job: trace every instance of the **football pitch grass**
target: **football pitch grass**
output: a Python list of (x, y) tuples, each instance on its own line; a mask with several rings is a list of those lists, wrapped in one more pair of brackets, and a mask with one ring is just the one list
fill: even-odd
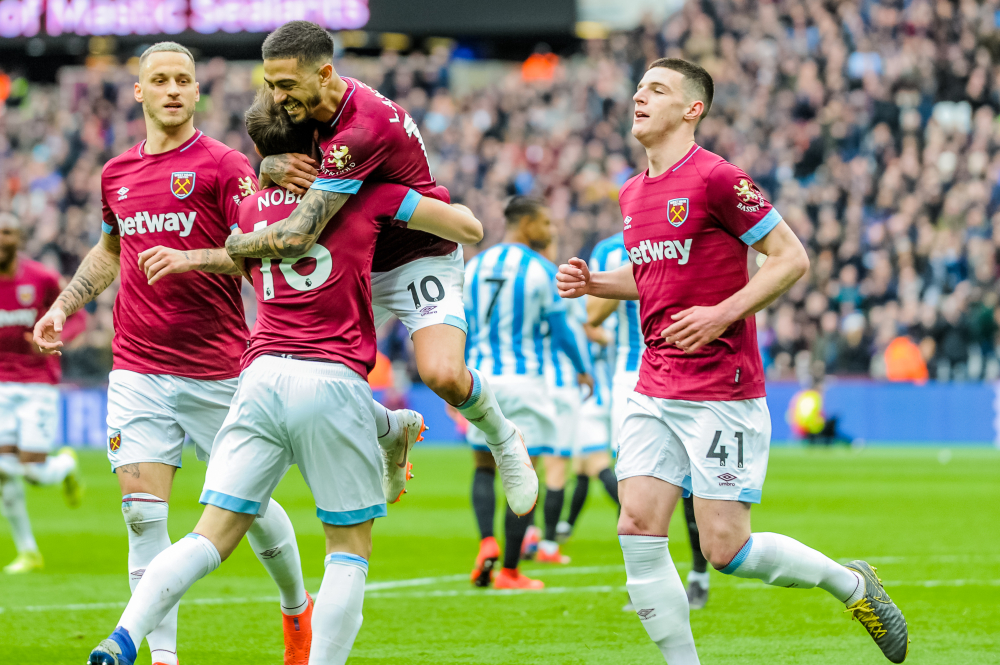
[[(416, 448), (410, 492), (377, 523), (362, 626), (350, 664), (465, 663), (663, 663), (634, 614), (623, 612), (625, 574), (615, 532), (616, 509), (595, 480), (576, 532), (563, 551), (574, 559), (567, 567), (525, 563), (523, 570), (546, 581), (545, 591), (513, 593), (473, 588), (467, 580), (478, 546), (470, 504), (471, 459), (467, 449), (426, 446)], [(907, 663), (1000, 663), (1000, 534), (1000, 451), (986, 449), (872, 448), (860, 450), (773, 449), (762, 505), (754, 508), (754, 530), (786, 533), (844, 562), (861, 556), (874, 565), (909, 622), (912, 643)], [(117, 485), (101, 450), (80, 453), (88, 488), (81, 509), (67, 509), (57, 488), (28, 489), (29, 509), (47, 568), (39, 574), (0, 577), (0, 663), (82, 664), (91, 648), (111, 632), (129, 595), (126, 573), (127, 542)], [(702, 663), (822, 664), (886, 663), (862, 627), (843, 613), (843, 606), (821, 590), (787, 590), (713, 573), (708, 607), (691, 615)], [(276, 590), (249, 548), (243, 543), (231, 558), (187, 594), (180, 609), (179, 652), (183, 665), (281, 664), (282, 640)], [(293, 468), (274, 494), (295, 522), (308, 590), (318, 591), (324, 554), (322, 531), (302, 478)], [(197, 503), (205, 467), (187, 453), (170, 502), (170, 532), (174, 541), (192, 529), (202, 509)], [(683, 577), (689, 568), (690, 554), (682, 513), (672, 523), (670, 550)], [(6, 522), (0, 522), (0, 564), (15, 557)], [(144, 646), (138, 663), (150, 663)]]

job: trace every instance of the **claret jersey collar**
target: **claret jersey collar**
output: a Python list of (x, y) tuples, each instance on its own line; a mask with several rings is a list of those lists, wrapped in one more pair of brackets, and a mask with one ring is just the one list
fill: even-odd
[(648, 167), (643, 174), (643, 182), (650, 183), (658, 182), (665, 179), (685, 165), (701, 148), (696, 142), (684, 156), (673, 166), (669, 168), (663, 173), (655, 177), (650, 177)]
[(153, 154), (149, 154), (145, 152), (146, 139), (144, 139), (138, 146), (138, 152), (140, 157), (146, 159), (157, 159), (185, 152), (187, 150), (197, 143), (204, 134), (201, 130), (196, 130), (193, 136), (185, 142), (179, 146), (170, 150), (161, 153)]

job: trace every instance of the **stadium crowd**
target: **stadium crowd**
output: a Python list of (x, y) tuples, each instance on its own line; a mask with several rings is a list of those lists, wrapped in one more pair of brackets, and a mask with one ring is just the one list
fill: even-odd
[[(345, 54), (338, 61), (338, 72), (364, 80), (408, 109), (420, 127), (435, 177), (480, 217), (486, 230), (485, 248), (503, 236), (503, 200), (514, 193), (545, 197), (560, 229), (559, 258), (588, 254), (596, 241), (621, 230), (617, 191), (630, 176), (646, 167), (643, 150), (631, 137), (631, 95), (648, 62), (663, 55), (698, 60), (716, 78), (715, 102), (699, 130), (699, 144), (738, 164), (750, 174), (810, 250), (812, 272), (757, 319), (768, 376), (781, 379), (827, 374), (885, 377), (884, 349), (897, 337), (910, 337), (934, 379), (971, 380), (997, 377), (998, 290), (997, 256), (1000, 249), (1000, 58), (999, 0), (860, 2), (707, 0), (691, 2), (661, 25), (650, 21), (637, 31), (586, 38), (579, 53), (561, 58), (543, 51), (480, 87), (457, 86), (454, 74), (460, 54), (438, 44), (430, 53), (385, 51), (378, 59)], [(24, 96), (9, 99), (0, 114), (0, 209), (15, 210), (31, 228), (25, 250), (69, 277), (101, 232), (100, 174), (103, 162), (144, 138), (141, 108), (133, 101), (134, 62), (119, 65), (99, 57), (87, 67), (65, 67), (57, 85), (31, 84)], [(261, 80), (257, 65), (215, 59), (198, 65), (202, 95), (196, 126), (258, 161), (241, 121)], [(66, 356), (67, 380), (100, 377), (110, 364), (113, 288), (95, 302), (87, 333)], [(250, 318), (255, 305), (245, 297)]]

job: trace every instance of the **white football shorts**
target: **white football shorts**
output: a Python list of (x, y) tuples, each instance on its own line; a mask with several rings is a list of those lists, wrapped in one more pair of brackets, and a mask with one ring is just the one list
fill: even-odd
[(383, 463), (371, 407), (372, 393), (366, 379), (342, 364), (290, 359), (266, 355), (258, 357), (242, 372), (232, 406), (215, 442), (200, 502), (234, 512), (262, 515), (276, 486), (293, 464), (297, 464), (314, 497), (318, 518), (328, 525), (349, 526), (387, 515), (382, 483)]
[(608, 406), (598, 404), (596, 399), (592, 397), (582, 404), (579, 411), (579, 417), (573, 454), (577, 456), (586, 455), (608, 449), (610, 442), (610, 410)]
[(227, 415), (237, 386), (237, 379), (217, 380), (202, 380), (163, 374), (144, 374), (126, 370), (112, 370), (109, 375), (107, 427), (108, 433), (108, 457), (113, 470), (123, 465), (144, 462), (157, 462), (181, 468), (182, 450), (186, 434), (195, 446), (198, 459), (206, 462), (209, 458), (215, 437)]
[[(541, 376), (507, 375), (488, 375), (488, 380), (503, 414), (521, 430), (530, 456), (548, 454), (557, 438), (557, 413), (555, 405), (547, 387), (545, 379)], [(478, 428), (469, 426), (466, 439), (471, 443), (474, 450), (485, 452), (489, 450), (484, 436)]]
[(542, 454), (564, 457), (572, 457), (577, 438), (581, 404), (580, 389), (576, 386), (554, 387), (550, 386), (549, 390), (556, 412), (556, 423), (557, 429), (555, 438), (551, 444), (546, 447)]
[(393, 314), (406, 326), (410, 335), (425, 327), (438, 324), (447, 324), (468, 332), (463, 297), (465, 267), (462, 245), (447, 256), (418, 258), (390, 271), (371, 273), (372, 298), (375, 326), (380, 328)]
[(55, 386), (47, 384), (21, 383), (0, 383), (0, 446), (16, 446), (21, 452), (48, 453), (53, 451), (57, 434), (59, 399), (59, 391)]
[(653, 398), (633, 391), (622, 428), (616, 471), (619, 481), (636, 476), (651, 476), (684, 488), (686, 497), (691, 492), (698, 498), (760, 503), (767, 467), (771, 429), (770, 415), (764, 398), (733, 401), (690, 401)]
[(620, 443), (622, 426), (628, 411), (628, 401), (633, 393), (639, 378), (639, 372), (620, 371), (615, 373), (612, 380), (611, 415), (611, 442), (612, 450), (617, 454)]

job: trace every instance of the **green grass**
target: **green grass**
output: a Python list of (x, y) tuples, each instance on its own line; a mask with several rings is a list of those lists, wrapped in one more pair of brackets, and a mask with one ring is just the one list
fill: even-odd
[[(466, 579), (478, 546), (469, 500), (471, 465), (467, 450), (423, 447), (414, 454), (416, 477), (406, 498), (376, 525), (364, 623), (350, 663), (428, 663), (655, 663), (663, 661), (633, 614), (623, 613), (625, 575), (615, 533), (615, 510), (596, 482), (574, 538), (563, 549), (574, 561), (567, 567), (524, 566), (547, 582), (547, 592), (503, 595), (472, 588)], [(762, 506), (755, 508), (754, 530), (782, 532), (841, 560), (863, 556), (875, 565), (910, 622), (911, 663), (997, 663), (1000, 658), (1000, 562), (998, 525), (1000, 451), (956, 449), (948, 457), (929, 449), (809, 450), (782, 448), (773, 450)], [(112, 630), (129, 594), (126, 576), (127, 542), (116, 483), (101, 451), (80, 456), (89, 487), (83, 507), (69, 511), (56, 489), (28, 489), (29, 507), (47, 568), (41, 574), (0, 579), (0, 663), (81, 664), (92, 646)], [(837, 602), (820, 590), (787, 590), (713, 573), (709, 607), (691, 615), (702, 663), (841, 664), (886, 662), (859, 624), (851, 622)], [(228, 562), (190, 591), (180, 609), (179, 648), (184, 665), (280, 664), (281, 634), (275, 590), (250, 550), (242, 545)], [(322, 574), (323, 538), (310, 496), (300, 476), (293, 469), (275, 494), (296, 523), (308, 589), (316, 591)], [(171, 504), (171, 536), (179, 539), (197, 522), (204, 467), (190, 455), (178, 476)], [(671, 550), (683, 575), (691, 559), (683, 519), (673, 520)], [(6, 522), (0, 519), (0, 563), (15, 556)], [(442, 576), (447, 578), (422, 585), (374, 588), (378, 582)], [(107, 603), (97, 610), (66, 605)]]

